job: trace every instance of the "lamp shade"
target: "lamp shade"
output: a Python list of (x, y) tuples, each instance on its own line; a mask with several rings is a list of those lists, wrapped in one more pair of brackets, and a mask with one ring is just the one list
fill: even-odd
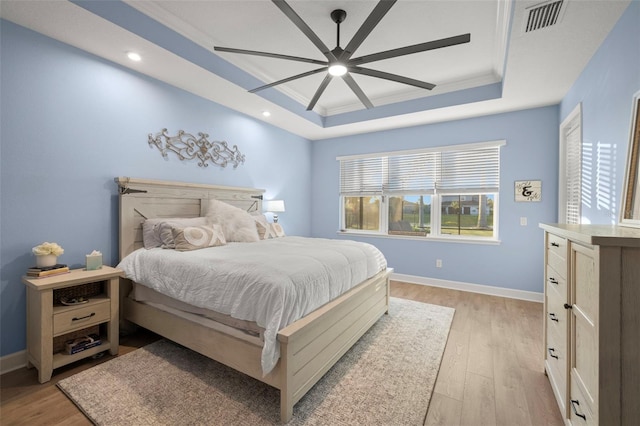
[(262, 205), (264, 211), (269, 212), (277, 213), (280, 212), (285, 212), (285, 205), (283, 200), (267, 200), (269, 201), (264, 201)]

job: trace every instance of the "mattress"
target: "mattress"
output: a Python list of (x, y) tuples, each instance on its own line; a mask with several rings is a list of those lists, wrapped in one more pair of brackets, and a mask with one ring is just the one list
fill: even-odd
[[(177, 310), (183, 312), (200, 316), (242, 331), (254, 336), (258, 336), (263, 339), (264, 328), (258, 326), (255, 322), (242, 320), (208, 309), (194, 306), (184, 302), (172, 298), (143, 285), (133, 282), (132, 292), (128, 296), (136, 301), (149, 304), (160, 309), (173, 313)], [(192, 316), (183, 316), (186, 318), (195, 318)]]
[(268, 374), (276, 364), (279, 357), (278, 331), (339, 296), (369, 278), (386, 269), (386, 260), (380, 251), (372, 245), (354, 241), (287, 236), (280, 238), (248, 243), (235, 243), (186, 252), (158, 248), (149, 250), (139, 249), (124, 258), (118, 266), (124, 271), (126, 278), (171, 298), (198, 308), (202, 308), (240, 320), (254, 323), (263, 330), (264, 342), (261, 361), (263, 373)]

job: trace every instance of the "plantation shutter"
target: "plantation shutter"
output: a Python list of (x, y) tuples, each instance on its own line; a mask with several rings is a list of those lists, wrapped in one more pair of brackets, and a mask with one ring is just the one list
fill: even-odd
[(381, 194), (383, 190), (383, 157), (367, 157), (362, 158), (340, 159), (340, 195), (370, 195)]
[(496, 146), (465, 150), (451, 150), (443, 151), (438, 166), (440, 177), (437, 183), (438, 193), (454, 193), (458, 194), (469, 193), (498, 192), (500, 176), (500, 164), (499, 145)]
[(569, 126), (565, 135), (565, 146), (566, 152), (565, 175), (566, 193), (565, 210), (565, 219), (567, 224), (579, 224), (581, 213), (580, 209), (581, 203), (581, 158), (582, 154), (581, 145), (581, 136), (580, 115)]

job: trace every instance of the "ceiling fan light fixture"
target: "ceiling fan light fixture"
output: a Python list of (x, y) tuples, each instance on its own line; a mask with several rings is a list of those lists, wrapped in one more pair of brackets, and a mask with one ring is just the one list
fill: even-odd
[(332, 76), (342, 76), (346, 74), (347, 72), (347, 67), (342, 64), (338, 63), (329, 66), (328, 71)]
[(131, 60), (135, 62), (137, 62), (141, 61), (142, 58), (141, 57), (138, 53), (130, 51), (131, 52), (127, 52), (127, 57)]

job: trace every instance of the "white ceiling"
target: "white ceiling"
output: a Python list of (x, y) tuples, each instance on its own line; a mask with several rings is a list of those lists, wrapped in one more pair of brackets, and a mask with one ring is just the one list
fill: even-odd
[[(630, 2), (626, 0), (591, 1), (565, 0), (565, 9), (558, 25), (524, 34), (522, 28), (526, 8), (542, 1), (436, 0), (399, 0), (382, 19), (356, 52), (354, 57), (466, 33), (471, 33), (471, 43), (370, 63), (367, 67), (437, 84), (433, 91), (359, 75), (353, 77), (376, 107), (367, 111), (341, 78), (334, 78), (312, 112), (304, 111), (325, 74), (321, 73), (300, 79), (255, 94), (247, 93), (249, 89), (317, 68), (318, 65), (277, 59), (212, 51), (214, 45), (326, 60), (307, 38), (271, 1), (166, 0), (156, 1), (92, 2), (1, 0), (0, 17), (257, 118), (309, 139), (319, 139), (463, 118), (555, 104), (561, 100)], [(341, 26), (340, 46), (346, 45), (378, 2), (369, 0), (289, 0), (289, 4), (331, 50), (336, 46), (336, 26), (328, 15), (335, 9), (344, 9), (348, 16)], [(135, 50), (143, 56), (142, 62), (132, 63), (124, 54)], [(268, 119), (261, 116), (264, 109), (273, 113)]]

